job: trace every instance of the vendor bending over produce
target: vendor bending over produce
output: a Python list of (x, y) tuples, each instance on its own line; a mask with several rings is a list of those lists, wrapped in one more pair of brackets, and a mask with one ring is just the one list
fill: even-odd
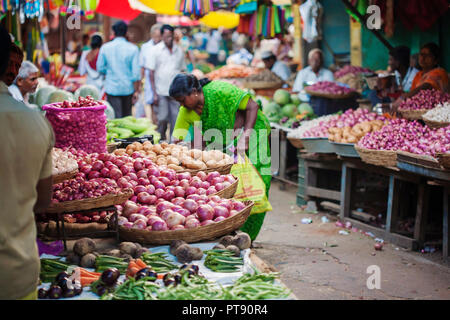
[[(269, 143), (270, 125), (264, 114), (260, 111), (257, 103), (251, 99), (250, 94), (229, 83), (218, 81), (210, 81), (206, 79), (198, 80), (195, 76), (187, 74), (178, 74), (174, 79), (170, 87), (169, 95), (181, 104), (173, 134), (174, 142), (179, 142), (191, 136), (189, 129), (194, 127), (194, 137), (192, 141), (196, 148), (205, 148), (209, 135), (216, 138), (209, 142), (209, 147), (213, 144), (223, 150), (228, 146), (236, 146), (241, 155), (245, 152), (262, 177), (266, 187), (266, 194), (268, 195), (271, 179), (271, 168)], [(251, 215), (241, 229), (250, 235), (252, 241), (256, 238), (264, 221), (265, 213)], [(214, 135), (210, 129), (215, 129), (223, 137), (222, 142)], [(244, 131), (239, 139), (238, 135), (243, 127)]]

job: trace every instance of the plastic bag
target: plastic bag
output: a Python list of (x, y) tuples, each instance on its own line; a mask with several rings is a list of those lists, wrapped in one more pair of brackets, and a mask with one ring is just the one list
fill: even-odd
[(230, 173), (239, 179), (237, 190), (233, 198), (241, 201), (250, 200), (255, 203), (250, 214), (257, 214), (272, 211), (272, 207), (267, 197), (265, 185), (261, 177), (256, 169), (247, 157), (246, 155), (245, 158), (239, 157), (237, 162), (231, 169)]

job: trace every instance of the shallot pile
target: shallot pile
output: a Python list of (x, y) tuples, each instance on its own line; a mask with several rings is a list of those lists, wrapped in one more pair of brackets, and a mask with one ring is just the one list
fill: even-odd
[(417, 94), (410, 98), (402, 102), (399, 108), (400, 111), (405, 110), (427, 110), (435, 108), (438, 105), (446, 102), (450, 102), (450, 95), (446, 93), (433, 89), (429, 90), (422, 90)]
[(365, 73), (369, 73), (373, 72), (369, 69), (357, 66), (345, 65), (347, 66), (345, 66), (334, 73), (335, 80), (336, 79), (338, 79), (348, 74), (356, 74)]
[[(90, 99), (81, 97), (75, 102), (65, 101), (61, 103), (52, 105), (51, 108), (58, 107), (62, 110), (46, 109), (46, 116), (53, 128), (55, 135), (55, 147), (62, 148), (72, 146), (72, 147), (83, 150), (89, 153), (96, 152), (106, 152), (107, 133), (106, 126), (107, 119), (103, 109), (107, 108), (99, 102), (95, 101), (91, 98)], [(61, 111), (66, 109), (69, 111)]]
[(320, 93), (327, 94), (342, 95), (354, 92), (354, 90), (343, 86), (341, 86), (333, 82), (325, 81), (321, 81), (323, 82), (318, 82), (306, 88), (310, 91)]
[(336, 115), (326, 115), (312, 120), (300, 122), (300, 127), (296, 128), (295, 130), (291, 130), (288, 134), (288, 138), (295, 138), (299, 139), (303, 138), (305, 133), (314, 128), (319, 127), (320, 127), (329, 121), (340, 116)]
[(78, 169), (78, 165), (74, 155), (71, 153), (58, 148), (53, 148), (52, 153), (52, 175), (57, 175), (73, 171)]
[(379, 131), (370, 133), (361, 139), (358, 145), (363, 148), (374, 150), (404, 151), (420, 155), (426, 155), (434, 157), (438, 153), (446, 153), (450, 151), (450, 126), (438, 129), (433, 129), (423, 125), (416, 121), (410, 122), (404, 119), (396, 119), (391, 121), (390, 125), (384, 127)]
[(355, 110), (349, 109), (339, 116), (331, 118), (327, 121), (322, 122), (318, 125), (303, 133), (302, 138), (327, 138), (329, 134), (329, 128), (338, 128), (353, 127), (360, 123), (374, 121), (379, 120), (384, 122), (386, 120), (385, 117), (376, 114), (365, 109), (360, 109)]
[(91, 198), (100, 197), (109, 194), (116, 194), (120, 192), (120, 189), (114, 180), (106, 178), (95, 178), (88, 180), (84, 179), (83, 174), (78, 174), (76, 178), (68, 180), (58, 184), (53, 185), (53, 194), (52, 203), (54, 203)]

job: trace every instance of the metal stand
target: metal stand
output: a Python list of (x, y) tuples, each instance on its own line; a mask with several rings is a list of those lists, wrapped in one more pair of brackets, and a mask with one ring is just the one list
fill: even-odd
[[(119, 242), (118, 221), (118, 214), (117, 209), (114, 205), (109, 207), (97, 208), (76, 212), (79, 213), (87, 213), (97, 211), (113, 211), (112, 219), (113, 221), (108, 222), (108, 229), (110, 228), (110, 223), (114, 224), (113, 230), (109, 230), (91, 232), (75, 234), (80, 237), (86, 236), (87, 237), (100, 234), (115, 234), (117, 242)], [(67, 250), (67, 242), (66, 244), (67, 239), (66, 235), (64, 217), (65, 214), (73, 214), (73, 212), (64, 212), (57, 214), (56, 227), (57, 227), (58, 239), (61, 239), (61, 232), (62, 234), (62, 238), (64, 245), (64, 249)], [(59, 224), (61, 223), (61, 229)]]

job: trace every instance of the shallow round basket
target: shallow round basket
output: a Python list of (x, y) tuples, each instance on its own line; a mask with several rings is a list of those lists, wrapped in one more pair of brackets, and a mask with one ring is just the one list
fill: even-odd
[(78, 200), (69, 201), (56, 203), (52, 203), (46, 210), (47, 213), (53, 213), (74, 212), (94, 209), (97, 208), (109, 207), (109, 206), (121, 204), (130, 198), (135, 192), (131, 189), (125, 189), (117, 194), (110, 194), (100, 197)]
[(359, 95), (357, 91), (350, 92), (346, 94), (336, 95), (338, 94), (331, 94), (320, 92), (313, 91), (309, 89), (306, 86), (305, 91), (306, 93), (312, 96), (313, 96), (330, 99), (345, 99), (357, 96), (358, 95)]
[(410, 120), (422, 120), (422, 116), (427, 112), (430, 111), (426, 109), (416, 110), (407, 110), (399, 109), (399, 112), (403, 118)]
[(298, 149), (302, 149), (304, 148), (303, 144), (301, 140), (296, 138), (289, 138), (288, 136), (288, 139), (293, 146)]
[(185, 168), (185, 170), (177, 172), (178, 173), (184, 172), (188, 172), (192, 174), (190, 175), (194, 175), (201, 171), (208, 173), (216, 171), (220, 173), (222, 175), (226, 175), (230, 173), (231, 172), (231, 168), (233, 165), (233, 163), (220, 167), (215, 168), (199, 169), (189, 169)]
[(450, 126), (450, 123), (448, 122), (439, 122), (428, 120), (422, 117), (422, 119), (428, 127), (435, 129), (443, 128), (449, 126)]
[(78, 171), (78, 169), (72, 171), (52, 176), (53, 182), (53, 184), (57, 184), (62, 182), (73, 178), (77, 175)]
[(242, 81), (242, 83), (245, 88), (252, 89), (278, 89), (282, 87), (284, 83), (280, 81), (275, 82), (267, 81), (245, 81), (246, 80)]
[(395, 151), (379, 150), (373, 150), (362, 148), (355, 144), (355, 150), (357, 151), (363, 162), (378, 166), (391, 167), (395, 167), (397, 164), (397, 154)]
[(239, 182), (239, 178), (235, 177), (236, 181), (228, 187), (223, 189), (224, 190), (218, 191), (219, 192), (212, 194), (215, 195), (220, 196), (220, 197), (225, 199), (229, 199), (233, 198), (234, 194), (236, 193)]
[(119, 226), (119, 234), (122, 239), (129, 241), (145, 244), (169, 244), (174, 240), (182, 240), (188, 243), (193, 243), (201, 241), (212, 240), (227, 234), (240, 228), (245, 222), (249, 216), (254, 203), (251, 201), (244, 201), (246, 207), (239, 213), (220, 222), (191, 229), (168, 231), (153, 231), (125, 228), (123, 226)]
[[(107, 223), (99, 223), (95, 222), (85, 223), (70, 223), (64, 222), (64, 229), (66, 238), (77, 239), (83, 236), (89, 235), (89, 237), (98, 237), (102, 235), (107, 236), (103, 232), (109, 230)], [(39, 235), (48, 236), (46, 237), (56, 238), (60, 235), (55, 221), (50, 221), (48, 222), (37, 222), (36, 224)], [(60, 234), (63, 231), (59, 230)]]
[(444, 153), (446, 154), (440, 153), (439, 152), (436, 156), (439, 163), (442, 167), (448, 170), (450, 170), (450, 153)]

